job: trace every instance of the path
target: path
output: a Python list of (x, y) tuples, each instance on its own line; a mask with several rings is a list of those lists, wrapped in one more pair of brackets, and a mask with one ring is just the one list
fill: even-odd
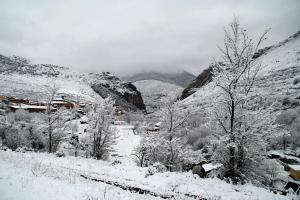
[(132, 154), (135, 148), (140, 144), (141, 138), (139, 135), (135, 135), (133, 131), (133, 126), (131, 125), (117, 125), (113, 127), (115, 127), (117, 131), (117, 144), (112, 148), (114, 148), (116, 152), (112, 154), (111, 159), (112, 160), (120, 160), (122, 163), (122, 165), (132, 166), (136, 166), (135, 159), (133, 155)]

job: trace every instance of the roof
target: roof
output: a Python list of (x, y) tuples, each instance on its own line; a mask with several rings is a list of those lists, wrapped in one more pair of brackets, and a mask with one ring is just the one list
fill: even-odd
[(45, 109), (48, 107), (44, 106), (30, 105), (20, 104), (22, 105), (10, 105), (10, 107), (17, 109)]
[(290, 168), (296, 171), (300, 171), (300, 165), (288, 165)]
[(205, 171), (206, 172), (210, 171), (214, 169), (216, 169), (222, 166), (223, 165), (219, 163), (215, 164), (210, 163), (206, 164), (203, 164), (202, 166)]

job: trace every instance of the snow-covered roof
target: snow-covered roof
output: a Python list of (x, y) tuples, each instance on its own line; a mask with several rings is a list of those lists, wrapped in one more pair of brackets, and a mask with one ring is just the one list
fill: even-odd
[(290, 168), (297, 171), (300, 171), (300, 165), (289, 165)]
[(161, 127), (162, 122), (159, 122), (154, 125), (159, 127), (160, 125)]
[(46, 109), (46, 106), (42, 106), (32, 105), (21, 104), (19, 105), (11, 105), (10, 107), (17, 109)]
[(206, 164), (203, 164), (202, 166), (205, 171), (206, 172), (210, 171), (214, 169), (216, 169), (222, 166), (223, 165), (219, 163), (215, 164), (210, 163)]

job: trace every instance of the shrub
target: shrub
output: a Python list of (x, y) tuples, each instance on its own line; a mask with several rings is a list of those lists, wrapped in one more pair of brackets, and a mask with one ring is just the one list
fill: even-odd
[(113, 166), (122, 164), (123, 163), (119, 160), (114, 160), (111, 165)]
[(200, 128), (195, 129), (190, 132), (187, 136), (187, 144), (189, 144), (193, 146), (194, 146), (195, 143), (201, 138), (205, 138), (210, 135), (210, 131), (211, 132), (208, 128), (204, 127), (200, 127)]
[(58, 157), (64, 157), (65, 155), (63, 151), (58, 151), (54, 154)]
[(164, 165), (159, 162), (157, 162), (152, 165), (153, 166), (148, 167), (147, 174), (146, 172), (146, 177), (151, 176), (149, 175), (153, 175), (157, 173), (161, 173), (167, 171), (167, 169)]
[(203, 149), (208, 143), (209, 145), (209, 140), (206, 138), (200, 138), (194, 143), (193, 148), (193, 150), (198, 150)]
[(276, 122), (280, 124), (289, 125), (297, 118), (298, 114), (295, 110), (293, 110), (289, 109), (291, 110), (286, 110), (282, 112), (281, 113), (281, 114), (277, 116)]

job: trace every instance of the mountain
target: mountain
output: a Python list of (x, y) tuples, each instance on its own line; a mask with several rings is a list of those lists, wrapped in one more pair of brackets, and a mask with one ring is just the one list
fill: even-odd
[(1, 88), (0, 95), (11, 96), (33, 100), (37, 100), (41, 101), (45, 100), (45, 94), (47, 89), (50, 85), (54, 85), (59, 88), (59, 92), (61, 95), (65, 95), (74, 100), (79, 100), (89, 102), (94, 102), (99, 100), (99, 97), (104, 98), (111, 96), (116, 100), (116, 105), (117, 105), (125, 109), (136, 110), (138, 109), (145, 110), (145, 106), (141, 95), (134, 85), (128, 82), (124, 82), (117, 77), (108, 72), (83, 74), (73, 71), (68, 68), (49, 64), (33, 64), (27, 59), (16, 56), (12, 57), (7, 57), (0, 54), (0, 86)]
[(180, 71), (178, 72), (171, 73), (153, 72), (145, 72), (139, 73), (129, 76), (123, 77), (123, 79), (127, 81), (134, 82), (144, 80), (156, 80), (165, 82), (178, 85), (182, 87), (186, 87), (191, 81), (195, 79), (195, 76), (192, 74), (185, 71)]
[(141, 80), (139, 81), (134, 82), (131, 84), (135, 85), (142, 95), (148, 112), (152, 112), (159, 109), (162, 104), (163, 99), (167, 96), (173, 96), (181, 93), (183, 89), (184, 88), (175, 84), (167, 83), (162, 81), (154, 80)]
[[(255, 58), (258, 63), (261, 63), (262, 68), (259, 72), (255, 83), (253, 87), (255, 94), (260, 96), (261, 100), (257, 103), (262, 107), (268, 107), (274, 103), (274, 109), (278, 109), (282, 110), (299, 107), (300, 105), (300, 35), (300, 31), (283, 41), (283, 42), (260, 51)], [(202, 82), (203, 84), (198, 87), (190, 88), (194, 93), (182, 100), (182, 103), (186, 105), (197, 105), (205, 107), (210, 106), (212, 99), (218, 98), (218, 91), (216, 87), (214, 87), (214, 81), (203, 81), (211, 75), (205, 76), (201, 73), (199, 76), (203, 77)]]
[[(268, 74), (272, 74), (272, 72), (276, 74), (275, 72), (279, 73), (280, 72), (285, 74), (290, 72), (294, 74), (298, 72), (299, 68), (300, 52), (299, 42), (300, 32), (299, 30), (298, 32), (281, 42), (276, 45), (266, 47), (260, 50), (252, 57), (262, 64), (262, 68), (260, 72), (261, 76)], [(212, 66), (210, 66), (206, 69), (183, 90), (181, 97), (181, 99), (185, 99), (207, 84), (212, 81)]]

